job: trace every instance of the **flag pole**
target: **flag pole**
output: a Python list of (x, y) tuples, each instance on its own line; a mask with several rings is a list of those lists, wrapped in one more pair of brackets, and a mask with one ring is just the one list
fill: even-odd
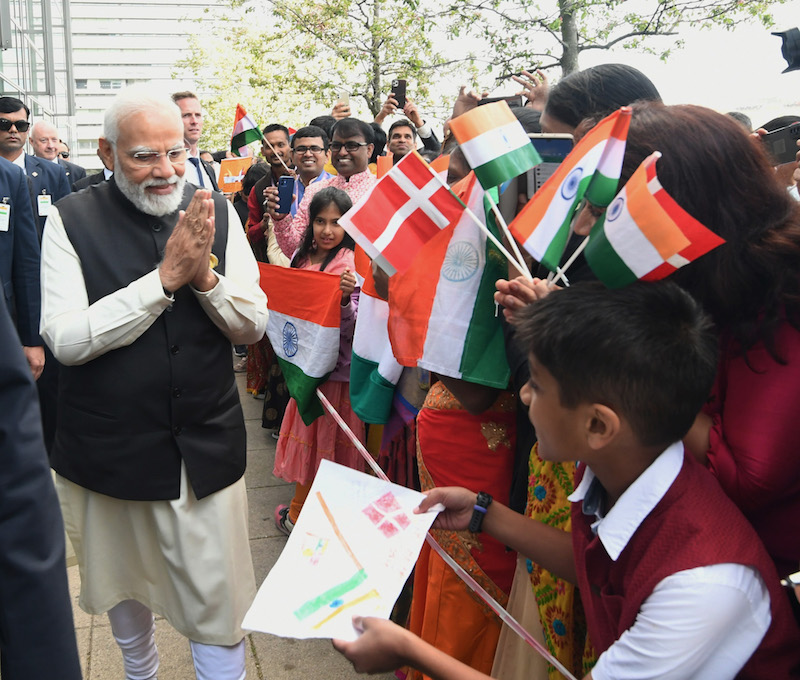
[(586, 236), (573, 253), (564, 265), (563, 267), (559, 267), (555, 276), (549, 283), (555, 285), (562, 277), (567, 282), (566, 278), (564, 275), (566, 271), (574, 262), (587, 246), (591, 236)]
[[(522, 276), (531, 281), (533, 277), (530, 272), (524, 264), (517, 261), (479, 218), (473, 213), (469, 207), (465, 205), (465, 211), (507, 259), (519, 272)], [(426, 163), (425, 165), (431, 174), (444, 188), (453, 193), (448, 184)]]
[(516, 240), (511, 233), (509, 228), (497, 205), (492, 197), (490, 192), (486, 192), (485, 196), (487, 197), (497, 221), (502, 229), (519, 263), (525, 266), (525, 262), (516, 242)]
[(288, 173), (292, 173), (292, 171), (277, 152), (273, 146), (266, 137), (262, 135), (262, 139), (279, 160)]
[[(518, 622), (467, 572), (440, 546), (429, 532), (426, 536), (426, 541), (429, 545), (456, 573), (501, 619), (507, 625), (528, 644), (532, 647), (546, 660), (555, 667), (569, 680), (578, 680), (551, 653)], [(389, 481), (386, 475), (329, 401), (318, 387), (315, 394), (375, 473), (377, 477), (385, 481)]]

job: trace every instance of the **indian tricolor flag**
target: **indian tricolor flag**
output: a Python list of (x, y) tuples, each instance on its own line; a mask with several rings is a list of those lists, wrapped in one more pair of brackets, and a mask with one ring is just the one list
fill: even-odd
[(232, 153), (238, 156), (250, 155), (247, 152), (247, 145), (255, 141), (261, 140), (263, 136), (259, 127), (240, 104), (237, 104), (233, 133), (231, 139), (231, 149)]
[[(437, 235), (424, 246), (406, 273), (393, 276), (389, 282), (389, 335), (395, 356), (400, 364), (412, 367), (416, 366), (444, 375), (502, 389), (506, 387), (509, 375), (502, 330), (493, 299), (496, 279), (507, 277), (507, 262), (476, 224), (464, 213), (459, 219)], [(452, 188), (479, 218), (487, 219), (487, 226), (498, 236), (497, 229), (484, 197), (485, 193), (473, 172)]]
[(337, 221), (374, 262), (390, 275), (407, 270), (422, 245), (459, 216), (465, 207), (415, 150), (406, 155)]
[(609, 288), (619, 288), (640, 279), (657, 281), (725, 242), (721, 238), (709, 230), (679, 206), (660, 184), (656, 172), (656, 162), (661, 156), (660, 152), (654, 152), (639, 167), (592, 230), (589, 242), (584, 252), (586, 260), (597, 277)]
[(540, 163), (541, 159), (524, 130), (506, 102), (501, 101), (480, 106), (449, 121), (449, 127), (459, 143), (466, 160), (474, 171), (481, 185), (485, 188), (497, 187), (508, 180), (524, 173)]
[(324, 382), (336, 366), (339, 351), (341, 307), (342, 294), (339, 285), (340, 276), (330, 273), (288, 268), (259, 262), (262, 289), (266, 292), (269, 312), (267, 335), (278, 359), (290, 394), (295, 400), (304, 423), (308, 425), (324, 412), (315, 392), (317, 386)]
[(354, 334), (350, 373), (350, 396), (352, 408), (362, 421), (372, 424), (383, 424), (388, 421), (395, 390), (403, 368), (394, 357), (388, 335), (388, 325), (389, 309), (388, 303), (367, 287), (361, 289), (358, 314)]
[[(624, 131), (626, 137), (630, 116), (630, 109), (623, 108), (602, 120), (580, 140), (556, 171), (538, 191), (509, 226), (513, 235), (534, 258), (552, 271), (556, 270), (569, 237), (572, 219), (590, 184), (594, 181), (596, 189), (595, 196), (602, 206), (602, 198), (607, 196), (609, 202), (614, 194), (619, 176), (618, 164), (621, 169), (621, 155), (624, 151), (625, 137), (614, 136)], [(593, 180), (602, 161), (604, 170), (611, 176), (599, 175)], [(609, 195), (609, 190), (612, 184), (614, 188)]]

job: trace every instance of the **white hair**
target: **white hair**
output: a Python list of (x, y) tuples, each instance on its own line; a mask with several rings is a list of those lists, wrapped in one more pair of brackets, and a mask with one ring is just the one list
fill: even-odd
[(105, 113), (104, 122), (103, 136), (110, 144), (116, 144), (119, 136), (119, 126), (121, 121), (128, 117), (139, 113), (156, 112), (174, 115), (177, 128), (182, 131), (182, 121), (180, 108), (166, 95), (152, 93), (152, 86), (140, 85), (134, 85), (123, 90), (116, 96)]

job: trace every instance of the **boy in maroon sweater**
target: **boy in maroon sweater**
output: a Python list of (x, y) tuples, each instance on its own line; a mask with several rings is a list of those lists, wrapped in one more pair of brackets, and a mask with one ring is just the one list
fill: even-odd
[[(433, 489), (419, 507), (420, 513), (441, 502), (446, 508), (433, 525), (455, 531), (478, 527), (556, 574), (579, 585), (591, 639), (600, 656), (588, 678), (622, 680), (698, 678), (800, 678), (800, 634), (772, 564), (756, 534), (713, 477), (683, 449), (682, 440), (709, 393), (715, 373), (717, 338), (697, 303), (672, 283), (639, 284), (611, 292), (596, 284), (580, 284), (554, 293), (524, 310), (517, 331), (530, 350), (531, 380), (520, 393), (535, 427), (543, 460), (580, 460), (576, 490), (572, 497), (572, 535), (537, 522), (463, 488)], [(356, 642), (333, 641), (359, 672), (387, 671), (408, 663), (438, 680), (486, 678), (389, 622), (364, 617), (353, 624), (365, 632)]]

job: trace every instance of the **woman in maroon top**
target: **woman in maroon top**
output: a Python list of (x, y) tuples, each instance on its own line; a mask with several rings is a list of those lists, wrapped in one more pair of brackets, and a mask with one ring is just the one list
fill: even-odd
[(684, 443), (706, 465), (759, 533), (781, 576), (797, 571), (800, 556), (800, 300), (800, 206), (776, 180), (773, 169), (758, 140), (750, 136), (733, 120), (702, 107), (645, 105), (636, 106), (629, 133), (622, 182), (628, 179), (640, 161), (656, 149), (664, 153), (658, 164), (658, 177), (665, 189), (699, 221), (724, 238), (727, 243), (676, 272), (671, 279), (693, 294), (712, 316), (720, 333), (721, 357), (715, 388)]

